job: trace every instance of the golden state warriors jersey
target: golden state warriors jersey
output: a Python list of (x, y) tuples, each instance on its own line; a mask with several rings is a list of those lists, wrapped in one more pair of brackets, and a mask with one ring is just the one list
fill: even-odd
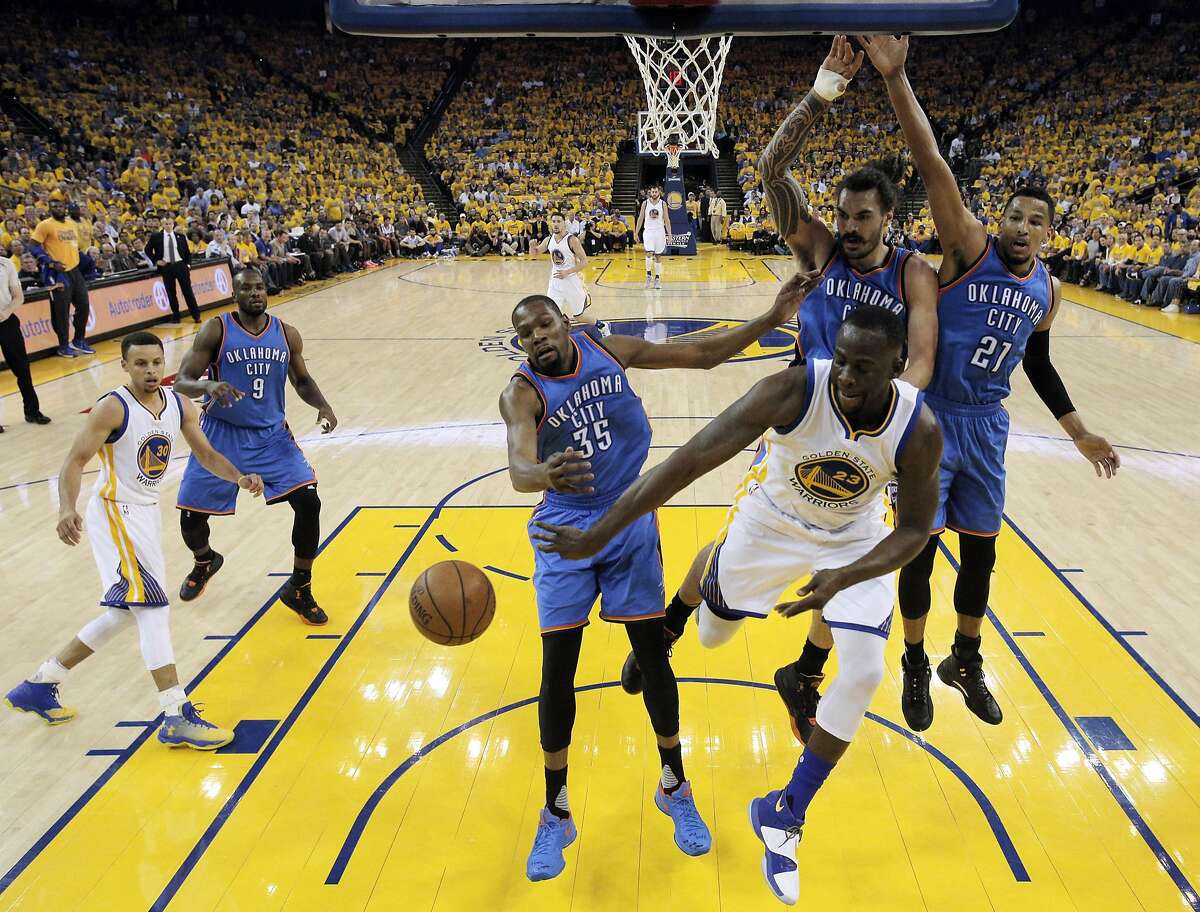
[(882, 488), (897, 475), (897, 462), (918, 418), (924, 395), (918, 388), (898, 379), (891, 381), (890, 402), (881, 424), (875, 429), (853, 430), (837, 404), (831, 376), (831, 360), (809, 360), (804, 367), (807, 372), (806, 401), (800, 415), (789, 425), (768, 431), (748, 477), (746, 493), (736, 505), (749, 516), (773, 528), (786, 530), (788, 523), (834, 532), (848, 531), (853, 527), (875, 528), (883, 522)]
[(180, 432), (182, 407), (178, 396), (174, 391), (158, 390), (160, 405), (153, 412), (145, 406), (125, 387), (120, 387), (108, 394), (119, 401), (124, 411), (123, 423), (111, 434), (99, 451), (101, 466), (100, 476), (92, 493), (99, 498), (119, 503), (157, 505), (159, 501), (159, 487), (168, 467), (176, 438)]

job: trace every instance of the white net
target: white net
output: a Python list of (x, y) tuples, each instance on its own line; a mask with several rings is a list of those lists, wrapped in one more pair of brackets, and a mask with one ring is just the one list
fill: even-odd
[(714, 137), (718, 99), (726, 57), (732, 41), (732, 36), (671, 39), (626, 35), (625, 39), (638, 64), (644, 84), (647, 110), (639, 113), (638, 124), (639, 146), (642, 152), (666, 154), (668, 144), (679, 144), (683, 150), (718, 155)]

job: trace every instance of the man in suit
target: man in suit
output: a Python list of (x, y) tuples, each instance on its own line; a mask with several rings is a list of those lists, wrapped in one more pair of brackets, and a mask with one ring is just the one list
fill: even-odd
[(172, 315), (170, 322), (179, 323), (180, 314), (175, 285), (179, 284), (193, 322), (200, 323), (200, 314), (190, 281), (190, 267), (191, 255), (186, 236), (175, 228), (174, 219), (169, 215), (162, 215), (160, 230), (150, 236), (146, 245), (146, 254), (156, 265), (167, 293)]

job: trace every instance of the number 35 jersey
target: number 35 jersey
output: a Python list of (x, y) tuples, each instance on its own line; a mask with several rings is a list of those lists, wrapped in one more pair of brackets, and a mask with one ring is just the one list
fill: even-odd
[(562, 377), (540, 374), (527, 362), (519, 366), (517, 375), (534, 387), (542, 401), (543, 413), (538, 425), (538, 457), (541, 462), (570, 447), (591, 463), (593, 494), (576, 495), (547, 491), (545, 498), (547, 503), (580, 508), (611, 502), (636, 480), (647, 457), (651, 438), (651, 429), (641, 401), (631, 387), (623, 367), (602, 345), (595, 330), (588, 327), (570, 334), (569, 340), (575, 355), (575, 371)]
[(218, 317), (222, 328), (222, 342), (210, 367), (210, 379), (229, 383), (245, 395), (231, 405), (223, 406), (206, 397), (204, 408), (207, 415), (233, 425), (255, 428), (278, 428), (284, 425), (284, 398), (290, 359), (290, 352), (282, 322), (272, 315), (267, 315), (267, 324), (260, 333), (254, 334), (243, 328), (230, 312)]
[(842, 534), (863, 539), (879, 532), (884, 514), (881, 491), (897, 474), (897, 464), (919, 416), (924, 394), (910, 383), (892, 380), (888, 407), (878, 427), (854, 430), (839, 408), (831, 380), (831, 360), (808, 360), (803, 369), (807, 371), (806, 400), (801, 413), (790, 425), (769, 429), (734, 505), (734, 511), (745, 511), (748, 517), (786, 534), (798, 527)]
[(1009, 271), (1000, 257), (995, 238), (989, 235), (984, 253), (965, 274), (939, 290), (938, 316), (939, 334), (934, 373), (928, 389), (931, 407), (939, 400), (970, 405), (996, 405), (1011, 394), (1010, 375), (1023, 358), (1030, 335), (1050, 311), (1052, 296), (1051, 278), (1044, 264), (1038, 259), (1028, 277), (1021, 278)]

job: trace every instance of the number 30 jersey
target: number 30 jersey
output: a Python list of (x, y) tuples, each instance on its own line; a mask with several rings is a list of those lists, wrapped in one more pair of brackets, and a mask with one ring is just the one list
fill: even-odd
[(641, 401), (631, 387), (623, 367), (603, 346), (595, 330), (587, 327), (569, 335), (576, 357), (576, 368), (570, 375), (552, 376), (539, 373), (527, 362), (520, 365), (517, 375), (532, 385), (542, 401), (543, 413), (538, 425), (538, 457), (541, 462), (570, 447), (592, 464), (594, 494), (578, 495), (546, 491), (546, 503), (581, 508), (612, 502), (636, 480), (647, 457), (651, 438), (651, 429)]
[(224, 406), (206, 397), (204, 407), (207, 416), (238, 426), (256, 428), (276, 428), (284, 425), (284, 398), (290, 359), (290, 351), (282, 322), (269, 314), (266, 325), (259, 334), (250, 333), (235, 320), (233, 313), (224, 313), (218, 318), (222, 328), (222, 342), (209, 370), (211, 379), (230, 383), (245, 395), (232, 405)]
[(939, 290), (938, 316), (939, 336), (933, 377), (927, 389), (932, 407), (940, 400), (971, 405), (996, 405), (1011, 394), (1010, 375), (1023, 358), (1030, 335), (1050, 311), (1052, 299), (1051, 277), (1043, 263), (1038, 259), (1028, 277), (1021, 278), (1009, 271), (1000, 257), (995, 238), (989, 235), (984, 253), (965, 274)]

